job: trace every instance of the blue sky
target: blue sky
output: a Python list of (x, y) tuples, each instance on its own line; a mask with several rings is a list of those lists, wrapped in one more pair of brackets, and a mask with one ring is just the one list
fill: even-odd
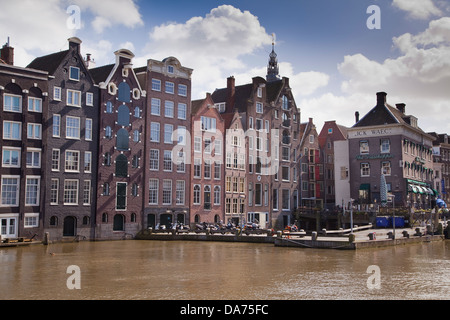
[[(407, 113), (418, 117), (420, 126), (426, 131), (450, 133), (450, 25), (450, 0), (282, 0), (274, 1), (260, 0), (218, 1), (212, 0), (188, 1), (98, 0), (48, 0), (44, 1), (22, 0), (12, 1), (0, 0), (2, 7), (0, 14), (0, 41), (5, 41), (9, 35), (16, 52), (16, 64), (24, 66), (37, 56), (67, 49), (67, 37), (76, 36), (83, 40), (82, 49), (84, 54), (91, 53), (98, 66), (115, 62), (113, 51), (125, 47), (135, 52), (135, 66), (143, 66), (148, 58), (162, 60), (169, 55), (179, 58), (182, 64), (193, 69), (193, 99), (202, 98), (205, 93), (226, 85), (226, 77), (234, 75), (238, 84), (249, 83), (254, 76), (264, 76), (271, 45), (271, 33), (276, 34), (276, 50), (280, 64), (280, 74), (289, 78), (303, 121), (313, 118), (320, 131), (324, 121), (334, 120), (343, 125), (352, 126), (355, 111), (365, 114), (374, 106), (376, 91), (388, 92), (388, 104), (406, 103)], [(71, 5), (77, 5), (81, 11), (81, 29), (69, 29), (66, 22), (70, 15), (65, 10)], [(365, 23), (371, 15), (366, 12), (371, 4), (380, 8), (381, 29), (369, 30)]]

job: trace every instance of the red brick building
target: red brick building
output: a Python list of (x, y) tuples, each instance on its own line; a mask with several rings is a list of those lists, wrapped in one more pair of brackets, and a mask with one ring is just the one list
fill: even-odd
[(224, 221), (224, 141), (225, 123), (219, 112), (215, 107), (210, 94), (204, 99), (192, 101), (191, 160), (191, 173), (190, 222), (195, 223), (205, 222), (210, 223)]
[(190, 140), (189, 133), (191, 126), (191, 76), (193, 70), (182, 66), (179, 60), (173, 57), (169, 57), (161, 61), (148, 60), (146, 71), (147, 104), (145, 145), (146, 149), (145, 159), (144, 210), (144, 227), (154, 227), (158, 224), (169, 226), (172, 222), (189, 223), (190, 188), (191, 186), (190, 175), (191, 166), (189, 161), (190, 151)]

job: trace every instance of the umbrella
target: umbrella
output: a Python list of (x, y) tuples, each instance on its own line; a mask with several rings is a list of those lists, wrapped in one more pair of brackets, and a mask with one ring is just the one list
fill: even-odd
[(380, 196), (381, 204), (384, 208), (386, 206), (387, 202), (387, 187), (386, 180), (384, 174), (381, 175), (380, 186)]

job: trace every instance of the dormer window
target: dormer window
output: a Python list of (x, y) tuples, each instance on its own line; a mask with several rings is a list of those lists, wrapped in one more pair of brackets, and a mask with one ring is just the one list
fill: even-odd
[(171, 74), (175, 73), (174, 72), (174, 67), (170, 65), (167, 67), (167, 72)]

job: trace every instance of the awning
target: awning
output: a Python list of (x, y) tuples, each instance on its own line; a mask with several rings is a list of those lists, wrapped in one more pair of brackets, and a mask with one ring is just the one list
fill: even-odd
[(370, 190), (370, 184), (361, 184), (359, 190)]
[(409, 187), (413, 193), (418, 193), (419, 191), (417, 186), (410, 184), (409, 183)]

